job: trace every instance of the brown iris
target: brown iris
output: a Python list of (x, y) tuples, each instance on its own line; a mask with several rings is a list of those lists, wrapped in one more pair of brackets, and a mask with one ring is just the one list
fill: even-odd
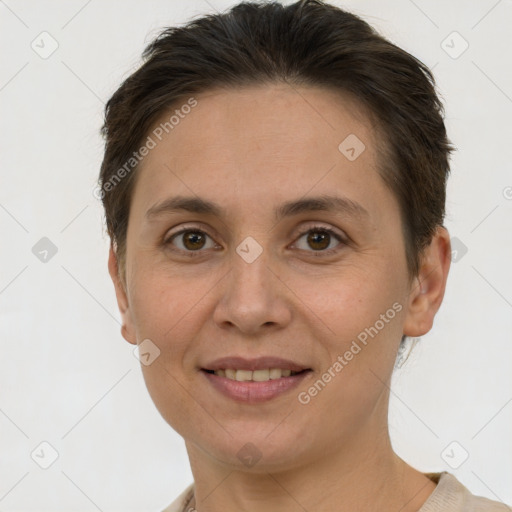
[(190, 250), (196, 250), (200, 249), (204, 246), (205, 240), (205, 235), (199, 232), (190, 231), (183, 234), (183, 242), (185, 247)]
[[(324, 231), (317, 230), (315, 231), (311, 231), (307, 238), (308, 243), (312, 248), (320, 250), (328, 247), (330, 239), (330, 234)], [(320, 244), (321, 247), (315, 246), (316, 244)]]

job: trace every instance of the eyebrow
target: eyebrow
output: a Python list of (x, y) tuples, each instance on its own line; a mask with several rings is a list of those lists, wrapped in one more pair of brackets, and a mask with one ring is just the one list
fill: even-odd
[[(328, 195), (319, 196), (296, 200), (283, 203), (274, 209), (274, 214), (276, 221), (299, 214), (316, 211), (324, 211), (343, 214), (362, 219), (369, 216), (368, 211), (360, 204), (354, 201), (344, 197)], [(209, 215), (220, 217), (227, 217), (227, 212), (219, 205), (208, 200), (198, 197), (174, 196), (154, 205), (148, 209), (145, 215), (146, 219), (151, 220), (161, 215), (185, 211), (198, 214)]]

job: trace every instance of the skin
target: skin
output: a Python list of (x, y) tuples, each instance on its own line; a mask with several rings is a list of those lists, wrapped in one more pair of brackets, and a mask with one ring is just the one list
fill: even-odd
[[(185, 439), (195, 483), (194, 506), (200, 511), (293, 511), (418, 510), (435, 488), (434, 482), (399, 458), (392, 449), (388, 431), (389, 386), (401, 335), (420, 336), (428, 332), (443, 298), (450, 262), (449, 233), (441, 226), (423, 256), (418, 276), (409, 276), (398, 202), (377, 172), (378, 155), (373, 127), (356, 104), (338, 93), (320, 88), (274, 84), (229, 90), (218, 89), (196, 96), (198, 104), (143, 160), (132, 199), (127, 236), (126, 275), (119, 279), (117, 255), (111, 248), (109, 267), (123, 321), (122, 334), (132, 345), (149, 338), (161, 351), (153, 363), (142, 368), (147, 388), (163, 418)], [(313, 370), (298, 388), (262, 404), (239, 404), (223, 396), (211, 386), (199, 369), (220, 356), (237, 355), (249, 358), (268, 355), (294, 360)], [(306, 406), (297, 401), (298, 392), (307, 390), (350, 346), (359, 333), (374, 324), (396, 302), (403, 308)], [(276, 222), (272, 209), (284, 202), (333, 192), (360, 204), (368, 213), (362, 216), (322, 211), (304, 212)], [(217, 203), (227, 211), (224, 217), (186, 212), (166, 213), (149, 221), (144, 217), (149, 208), (175, 195), (197, 196)], [(346, 244), (331, 236), (324, 245), (308, 243), (307, 230), (317, 223), (345, 236)], [(355, 161), (349, 161), (337, 147), (350, 134), (355, 134), (367, 147)], [(249, 235), (261, 245), (262, 254), (250, 264), (234, 250)], [(203, 244), (189, 245), (182, 235), (169, 242), (170, 236), (185, 227), (208, 234)], [(250, 441), (262, 457), (253, 467), (246, 467), (236, 455)], [(321, 252), (336, 249), (330, 256)]]

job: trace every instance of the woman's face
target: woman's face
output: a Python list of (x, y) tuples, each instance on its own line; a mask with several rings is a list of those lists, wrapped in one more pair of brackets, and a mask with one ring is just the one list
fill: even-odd
[[(118, 285), (118, 298), (123, 315), (123, 336), (132, 343), (143, 343), (142, 370), (150, 395), (166, 421), (204, 456), (225, 464), (250, 467), (258, 459), (253, 471), (278, 467), (291, 467), (338, 450), (371, 450), (371, 444), (387, 430), (388, 385), (402, 334), (414, 323), (408, 313), (415, 282), (409, 279), (398, 203), (377, 172), (376, 145), (370, 123), (339, 95), (325, 89), (271, 85), (226, 91), (218, 90), (196, 96), (197, 104), (160, 138), (150, 134), (156, 144), (141, 163), (130, 210), (126, 258), (126, 296)], [(170, 199), (189, 198), (189, 208), (170, 208)], [(308, 200), (331, 198), (330, 208), (319, 209)], [(199, 200), (212, 204), (215, 209), (197, 208)], [(219, 368), (235, 379), (210, 373)], [(304, 372), (286, 377), (292, 367)], [(160, 119), (167, 122), (172, 112)]]

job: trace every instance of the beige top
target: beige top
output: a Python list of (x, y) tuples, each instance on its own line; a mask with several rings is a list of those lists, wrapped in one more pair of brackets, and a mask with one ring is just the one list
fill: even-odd
[[(474, 495), (451, 474), (447, 472), (441, 472), (439, 473), (425, 473), (425, 475), (435, 482), (437, 486), (418, 512), (512, 512), (512, 508), (500, 502), (483, 497)], [(183, 508), (192, 496), (193, 490), (193, 484), (190, 484), (163, 512), (196, 512), (194, 508), (186, 509)]]

